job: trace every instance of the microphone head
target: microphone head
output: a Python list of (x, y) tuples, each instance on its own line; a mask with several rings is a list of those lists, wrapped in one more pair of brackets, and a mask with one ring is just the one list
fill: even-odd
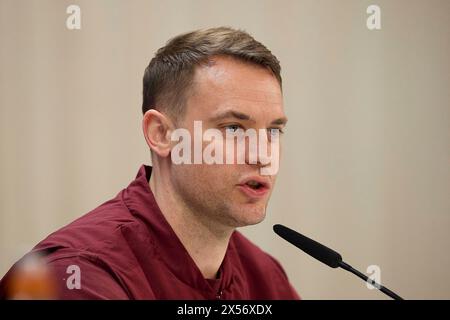
[(279, 224), (273, 226), (274, 232), (282, 238), (289, 242), (306, 253), (317, 259), (330, 267), (335, 268), (339, 267), (342, 260), (341, 255), (337, 252), (307, 237), (289, 228)]

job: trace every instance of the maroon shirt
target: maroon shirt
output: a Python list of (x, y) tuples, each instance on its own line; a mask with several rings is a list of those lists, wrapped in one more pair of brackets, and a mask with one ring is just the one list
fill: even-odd
[[(282, 267), (275, 259), (257, 247), (236, 230), (232, 235), (224, 259), (220, 267), (218, 279), (205, 279), (161, 212), (155, 200), (148, 183), (152, 167), (142, 165), (135, 180), (115, 197), (92, 211), (50, 235), (31, 251), (44, 254), (47, 264), (54, 270), (59, 290), (58, 298), (65, 299), (299, 299), (298, 295), (290, 284)], [(67, 288), (66, 279), (72, 274), (66, 273), (69, 265), (76, 265), (80, 267), (81, 289)], [(8, 279), (14, 270), (14, 265), (0, 283), (0, 298), (5, 298), (8, 286)]]

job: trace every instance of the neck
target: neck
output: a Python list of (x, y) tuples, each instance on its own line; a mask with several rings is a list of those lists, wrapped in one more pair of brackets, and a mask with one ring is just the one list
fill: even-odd
[(217, 277), (217, 273), (224, 258), (233, 229), (229, 227), (225, 227), (215, 224), (207, 219), (202, 220), (201, 217), (207, 218), (213, 216), (206, 213), (205, 214), (193, 213), (191, 209), (176, 195), (167, 175), (161, 174), (159, 170), (152, 170), (149, 186), (162, 213), (201, 272), (204, 278), (213, 279)]

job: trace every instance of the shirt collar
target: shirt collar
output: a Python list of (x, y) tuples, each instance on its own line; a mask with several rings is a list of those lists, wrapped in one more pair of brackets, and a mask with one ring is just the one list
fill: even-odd
[(123, 191), (123, 201), (133, 215), (140, 220), (146, 225), (155, 250), (171, 272), (182, 281), (194, 287), (207, 291), (215, 291), (219, 286), (219, 291), (227, 290), (232, 283), (233, 277), (232, 275), (233, 265), (230, 260), (237, 257), (237, 253), (233, 241), (230, 240), (224, 259), (219, 270), (219, 275), (218, 284), (204, 278), (201, 272), (160, 210), (149, 185), (149, 181), (152, 170), (151, 166), (142, 165), (139, 170), (135, 180), (131, 182), (129, 186)]

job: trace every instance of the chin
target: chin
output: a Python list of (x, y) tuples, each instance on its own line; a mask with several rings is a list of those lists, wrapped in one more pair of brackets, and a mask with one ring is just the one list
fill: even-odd
[[(253, 225), (257, 224), (261, 222), (265, 219), (266, 214), (266, 210), (265, 207), (258, 207), (246, 206), (244, 205), (237, 210), (237, 214), (233, 215), (233, 219), (236, 223), (236, 227), (241, 227)], [(247, 209), (244, 207), (248, 207)]]

